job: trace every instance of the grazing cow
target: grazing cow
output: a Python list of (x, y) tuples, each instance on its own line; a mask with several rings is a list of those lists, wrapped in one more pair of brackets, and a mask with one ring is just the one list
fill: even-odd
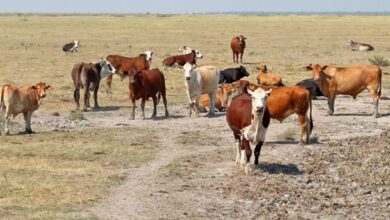
[[(230, 97), (232, 94), (236, 89), (234, 85), (229, 83), (224, 83), (219, 85), (216, 93), (215, 102), (215, 109), (219, 111), (224, 111), (228, 105), (228, 101)], [(201, 112), (205, 112), (210, 110), (210, 99), (208, 95), (204, 94), (202, 94), (199, 101), (199, 107)]]
[(0, 105), (5, 118), (5, 134), (9, 134), (9, 118), (11, 115), (15, 118), (18, 114), (23, 113), (24, 118), (25, 122), (25, 129), (26, 133), (32, 133), (31, 124), (31, 118), (34, 111), (38, 109), (43, 100), (46, 95), (46, 90), (52, 89), (52, 87), (42, 82), (40, 82), (35, 85), (31, 86), (23, 86), (19, 88), (12, 84), (4, 85), (1, 89), (1, 100)]
[(329, 106), (328, 114), (331, 115), (334, 113), (334, 105), (335, 99), (337, 94), (350, 95), (355, 99), (357, 95), (367, 88), (370, 92), (374, 106), (374, 117), (378, 117), (378, 106), (381, 93), (381, 87), (382, 71), (377, 65), (365, 65), (353, 67), (343, 67), (321, 66), (317, 64), (313, 66), (309, 65), (305, 69), (313, 72), (313, 78), (318, 85), (321, 91), (328, 99), (328, 108)]
[[(134, 70), (130, 71), (129, 76), (129, 92), (130, 98), (132, 102), (132, 110), (131, 119), (135, 118), (135, 101), (142, 98), (141, 104), (142, 114), (142, 119), (146, 118), (145, 117), (144, 109), (145, 107), (145, 102), (151, 97), (153, 101), (153, 112), (151, 117), (153, 120), (156, 116), (157, 112), (156, 108), (161, 95), (162, 96), (165, 109), (165, 117), (169, 117), (169, 114), (167, 108), (166, 90), (165, 83), (165, 79), (163, 73), (158, 69), (154, 69), (150, 70), (145, 70), (138, 72)], [(157, 100), (157, 94), (159, 98)]]
[(232, 83), (239, 80), (244, 77), (249, 76), (249, 74), (245, 68), (241, 64), (240, 67), (234, 68), (228, 68), (220, 71), (220, 74), (219, 83)]
[(241, 93), (233, 98), (230, 105), (227, 110), (226, 116), (227, 122), (233, 133), (237, 145), (236, 164), (241, 166), (241, 168), (245, 168), (245, 171), (248, 172), (248, 167), (252, 153), (250, 143), (256, 145), (254, 152), (255, 158), (254, 162), (257, 166), (261, 148), (265, 140), (266, 131), (270, 122), (270, 116), (267, 101), (267, 97), (273, 90), (265, 91), (261, 88), (257, 88), (254, 92), (248, 90), (249, 93)]
[[(152, 62), (153, 52), (149, 51), (146, 51), (146, 52), (139, 55), (140, 56), (129, 58), (131, 57), (126, 57), (118, 55), (108, 55), (106, 59), (117, 69), (117, 73), (121, 79), (122, 80), (128, 75), (132, 68), (133, 69), (137, 72), (141, 72), (143, 70), (149, 70), (151, 62)], [(111, 89), (113, 74), (110, 74), (107, 78), (106, 84), (107, 86), (106, 91), (107, 95), (111, 93)]]
[[(196, 116), (199, 116), (199, 101), (201, 94), (208, 94), (209, 98), (211, 101), (210, 107), (209, 116), (214, 115), (215, 111), (215, 96), (218, 85), (219, 74), (219, 70), (214, 66), (207, 66), (197, 67), (189, 63), (187, 63), (182, 67), (185, 78), (185, 83), (188, 101), (189, 103), (189, 117), (194, 109)], [(192, 99), (192, 98), (194, 98), (194, 103)]]
[(319, 87), (315, 82), (313, 78), (309, 78), (301, 81), (296, 84), (297, 86), (301, 86), (304, 87), (309, 90), (311, 95), (312, 99), (317, 99), (317, 97), (319, 97), (324, 96)]
[(203, 58), (203, 56), (200, 52), (196, 50), (192, 50), (191, 53), (189, 53), (181, 55), (177, 55), (169, 57), (163, 60), (163, 65), (168, 66), (175, 66), (173, 65), (183, 66), (187, 63), (192, 64), (196, 64), (197, 59), (199, 59)]
[(348, 40), (347, 42), (347, 46), (353, 51), (373, 51), (374, 49), (374, 47), (368, 44), (363, 43), (355, 42), (351, 40)]
[(246, 45), (245, 41), (246, 39), (247, 38), (242, 35), (240, 35), (232, 38), (231, 43), (231, 47), (233, 55), (233, 63), (238, 63), (238, 58), (240, 54), (240, 60), (242, 64), (242, 59), (244, 52), (245, 47)]
[(87, 107), (90, 107), (89, 102), (90, 90), (94, 90), (94, 107), (95, 109), (99, 108), (97, 97), (98, 91), (100, 84), (100, 80), (116, 72), (116, 69), (112, 66), (110, 62), (102, 58), (101, 62), (93, 63), (83, 63), (75, 64), (72, 69), (71, 76), (75, 87), (74, 94), (74, 100), (76, 104), (77, 111), (80, 107), (80, 89), (84, 89), (84, 100), (83, 111), (87, 111)]
[(273, 73), (268, 73), (268, 70), (266, 65), (259, 65), (261, 66), (256, 68), (259, 70), (261, 70), (260, 71), (257, 76), (257, 80), (258, 84), (262, 85), (271, 86), (276, 86), (276, 87), (280, 86), (284, 86), (284, 84), (282, 82), (282, 78), (279, 76)]
[(79, 45), (79, 41), (77, 40), (74, 41), (70, 43), (65, 44), (63, 47), (63, 51), (66, 52), (70, 52), (74, 53), (78, 52)]
[[(300, 143), (302, 146), (305, 142), (305, 133), (306, 135), (306, 143), (309, 143), (310, 139), (310, 135), (313, 128), (312, 111), (312, 104), (309, 90), (299, 86), (287, 86), (285, 87), (279, 87), (273, 88), (271, 93), (268, 99), (268, 108), (270, 112), (270, 117), (279, 121), (279, 122), (283, 122), (286, 118), (295, 113), (298, 117), (301, 127), (301, 132)], [(237, 85), (242, 87), (238, 89), (241, 93), (252, 91), (260, 87), (241, 79)], [(261, 87), (265, 89), (269, 89), (269, 87)], [(307, 115), (309, 110), (309, 116)]]

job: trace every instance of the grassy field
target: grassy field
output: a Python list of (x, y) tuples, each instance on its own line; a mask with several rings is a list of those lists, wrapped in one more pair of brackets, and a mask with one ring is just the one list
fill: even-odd
[[(241, 33), (247, 36), (247, 47), (244, 57), (244, 64), (251, 73), (250, 80), (254, 80), (256, 76), (256, 66), (260, 63), (267, 64), (273, 72), (280, 74), (286, 84), (292, 85), (301, 80), (310, 77), (311, 73), (303, 71), (303, 67), (311, 63), (330, 64), (343, 66), (369, 64), (368, 59), (380, 55), (390, 60), (390, 29), (386, 27), (390, 22), (390, 16), (241, 16), (235, 15), (135, 16), (20, 16), (0, 16), (0, 49), (2, 56), (0, 63), (0, 85), (10, 82), (18, 84), (30, 84), (42, 81), (49, 83), (54, 87), (46, 99), (42, 107), (43, 111), (51, 112), (55, 111), (68, 112), (74, 108), (73, 97), (73, 84), (70, 77), (71, 68), (76, 63), (83, 61), (95, 61), (109, 54), (120, 54), (128, 56), (135, 56), (147, 50), (155, 51), (152, 66), (163, 69), (161, 63), (165, 57), (178, 53), (178, 48), (184, 45), (200, 50), (205, 58), (199, 61), (200, 65), (215, 65), (222, 68), (234, 66), (229, 45), (232, 36)], [(11, 219), (95, 218), (91, 216), (77, 216), (89, 202), (96, 201), (102, 196), (107, 187), (122, 181), (120, 170), (151, 159), (155, 148), (151, 145), (136, 144), (137, 140), (127, 135), (128, 129), (104, 129), (65, 133), (53, 132), (0, 138), (0, 218)], [(183, 76), (180, 70), (170, 68), (165, 71), (169, 103), (185, 103)], [(100, 106), (129, 106), (127, 82), (115, 77), (113, 84), (113, 94), (111, 98), (104, 94), (104, 88), (100, 92)], [(353, 52), (345, 47), (348, 39), (370, 43), (376, 48), (374, 52)], [(74, 55), (62, 53), (62, 45), (75, 39), (81, 40), (80, 52)], [(389, 76), (383, 76), (383, 86), (388, 88), (390, 84)], [(385, 67), (383, 72), (390, 72), (390, 67)]]

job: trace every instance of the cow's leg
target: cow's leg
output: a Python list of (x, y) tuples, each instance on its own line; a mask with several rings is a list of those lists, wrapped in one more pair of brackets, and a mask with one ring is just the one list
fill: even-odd
[(200, 94), (199, 94), (195, 96), (195, 105), (193, 105), (193, 109), (195, 113), (195, 116), (198, 117), (199, 117), (199, 106)]
[(233, 56), (233, 63), (235, 63), (235, 52), (232, 52)]
[(246, 173), (248, 173), (250, 170), (249, 164), (252, 153), (252, 152), (249, 141), (244, 138), (242, 140), (241, 147), (242, 145), (241, 150), (242, 150), (241, 153), (241, 165), (245, 172)]
[(154, 95), (152, 96), (153, 106), (153, 112), (151, 117), (152, 119), (156, 118), (157, 114), (157, 99), (156, 95)]
[(192, 108), (193, 110), (194, 103), (191, 98), (189, 91), (187, 89), (187, 95), (189, 106), (189, 117), (191, 117), (192, 113)]
[(241, 137), (238, 135), (234, 134), (236, 146), (236, 151), (237, 149), (236, 156), (236, 162), (235, 160), (236, 166), (238, 166), (240, 165), (241, 153)]
[(99, 83), (95, 83), (98, 85), (95, 85), (94, 92), (94, 108), (96, 111), (99, 107), (98, 101), (98, 97)]
[(165, 109), (165, 117), (169, 117), (169, 113), (167, 107), (167, 103), (166, 94), (162, 94), (163, 101)]
[(130, 119), (134, 120), (135, 118), (135, 107), (136, 103), (134, 102), (136, 102), (135, 98), (132, 97), (131, 100), (132, 104), (132, 108), (131, 115)]
[(328, 99), (328, 115), (333, 115), (334, 112), (334, 108), (335, 96), (330, 96)]
[(111, 94), (112, 94), (111, 86), (112, 84), (113, 74), (111, 74), (107, 76), (106, 81), (106, 94), (110, 95)]
[(4, 124), (5, 128), (5, 135), (11, 134), (10, 133), (9, 119), (11, 115), (9, 109), (9, 107), (6, 107), (6, 112), (4, 116), (5, 116), (5, 126)]
[(26, 133), (32, 134), (30, 133), (32, 133), (31, 124), (31, 120), (32, 112), (24, 112), (23, 114), (25, 122), (25, 129)]
[(74, 100), (76, 104), (76, 110), (79, 110), (80, 106), (80, 89), (75, 89), (74, 92)]
[[(240, 54), (240, 61), (242, 64), (242, 60), (244, 52), (243, 50)], [(238, 64), (238, 59), (237, 62)]]
[(145, 118), (145, 114), (144, 109), (145, 111), (145, 106), (146, 98), (142, 98), (141, 103), (141, 109), (142, 113), (141, 118), (143, 121)]
[(305, 141), (304, 136), (306, 133), (306, 143), (310, 142), (309, 141), (309, 133), (307, 129), (309, 124), (308, 121), (308, 120), (306, 115), (298, 115), (300, 123), (301, 128), (301, 132), (300, 143), (302, 145), (304, 145)]
[(207, 94), (209, 95), (210, 103), (210, 109), (208, 115), (209, 116), (213, 116), (215, 113), (215, 92), (217, 91), (212, 91), (214, 92)]
[(259, 164), (259, 159), (261, 148), (263, 144), (263, 143), (261, 140), (256, 146), (254, 152), (254, 157), (255, 155), (254, 160), (254, 164), (257, 165)]
[(87, 107), (89, 106), (89, 101), (90, 93), (89, 88), (90, 90), (90, 84), (88, 81), (85, 87), (84, 96), (84, 103), (82, 111), (87, 111)]
[(373, 114), (374, 118), (377, 118), (379, 116), (378, 113), (379, 100), (380, 98), (378, 94), (377, 89), (373, 89), (369, 88), (370, 93), (373, 100), (374, 110)]

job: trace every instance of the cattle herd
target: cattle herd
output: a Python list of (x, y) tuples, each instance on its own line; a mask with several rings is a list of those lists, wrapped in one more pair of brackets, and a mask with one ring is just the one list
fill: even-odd
[[(189, 117), (193, 111), (197, 117), (200, 112), (208, 112), (209, 116), (215, 115), (215, 111), (226, 111), (226, 120), (233, 133), (236, 142), (237, 150), (236, 164), (247, 170), (252, 152), (250, 144), (255, 145), (254, 154), (255, 158), (254, 163), (258, 164), (261, 147), (265, 140), (266, 132), (272, 118), (281, 122), (294, 113), (298, 116), (301, 128), (300, 143), (310, 143), (310, 135), (313, 128), (312, 109), (312, 99), (324, 95), (328, 100), (328, 114), (332, 115), (334, 111), (334, 101), (338, 94), (349, 95), (355, 98), (364, 90), (368, 90), (372, 96), (374, 108), (373, 115), (378, 118), (378, 106), (381, 93), (381, 84), (382, 72), (380, 68), (374, 65), (366, 65), (351, 67), (337, 67), (325, 65), (309, 65), (303, 68), (313, 73), (313, 78), (303, 80), (295, 86), (285, 86), (280, 75), (269, 72), (266, 65), (258, 66), (257, 84), (241, 79), (250, 75), (244, 66), (220, 70), (215, 66), (197, 66), (197, 60), (204, 58), (200, 51), (185, 46), (179, 50), (183, 53), (163, 59), (163, 65), (167, 67), (178, 67), (183, 71), (189, 108)], [(153, 52), (147, 51), (136, 57), (126, 57), (118, 55), (109, 55), (96, 63), (76, 63), (71, 70), (71, 75), (74, 85), (74, 98), (76, 109), (80, 109), (80, 89), (84, 89), (82, 111), (87, 111), (90, 106), (90, 91), (93, 91), (94, 103), (93, 109), (99, 108), (98, 99), (98, 90), (102, 79), (106, 79), (106, 92), (110, 93), (114, 73), (122, 79), (129, 77), (129, 96), (132, 104), (131, 119), (135, 119), (135, 101), (141, 99), (142, 120), (145, 116), (144, 110), (146, 101), (151, 98), (153, 102), (153, 108), (152, 119), (157, 116), (157, 105), (162, 97), (165, 110), (165, 117), (169, 117), (166, 94), (165, 78), (163, 72), (157, 68), (151, 69)], [(39, 106), (51, 86), (41, 82), (35, 85), (20, 87), (10, 84), (1, 86), (1, 104), (2, 114), (5, 118), (5, 134), (9, 133), (9, 117), (23, 113), (25, 121), (25, 128), (27, 133), (31, 133), (31, 115)], [(242, 62), (245, 46), (246, 36), (241, 35), (231, 38), (231, 48), (233, 56), (233, 63), (238, 63), (238, 58)], [(347, 45), (354, 51), (374, 50), (372, 46), (351, 41)], [(75, 41), (64, 46), (62, 51), (76, 53), (79, 46), (79, 41)]]

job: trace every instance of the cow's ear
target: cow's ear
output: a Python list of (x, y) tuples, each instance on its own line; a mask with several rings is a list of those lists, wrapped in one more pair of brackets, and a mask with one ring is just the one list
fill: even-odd
[(270, 89), (267, 91), (266, 90), (266, 95), (269, 96), (271, 94), (272, 90), (272, 88)]
[(192, 64), (192, 68), (195, 69), (197, 68), (197, 65), (196, 64)]
[(52, 90), (54, 88), (50, 85), (46, 85), (45, 88), (45, 90)]
[(323, 71), (329, 66), (326, 65), (322, 67), (321, 70)]
[(32, 89), (36, 89), (38, 88), (34, 85), (33, 84)]
[(310, 64), (304, 68), (305, 70), (309, 71), (313, 70), (312, 64)]

